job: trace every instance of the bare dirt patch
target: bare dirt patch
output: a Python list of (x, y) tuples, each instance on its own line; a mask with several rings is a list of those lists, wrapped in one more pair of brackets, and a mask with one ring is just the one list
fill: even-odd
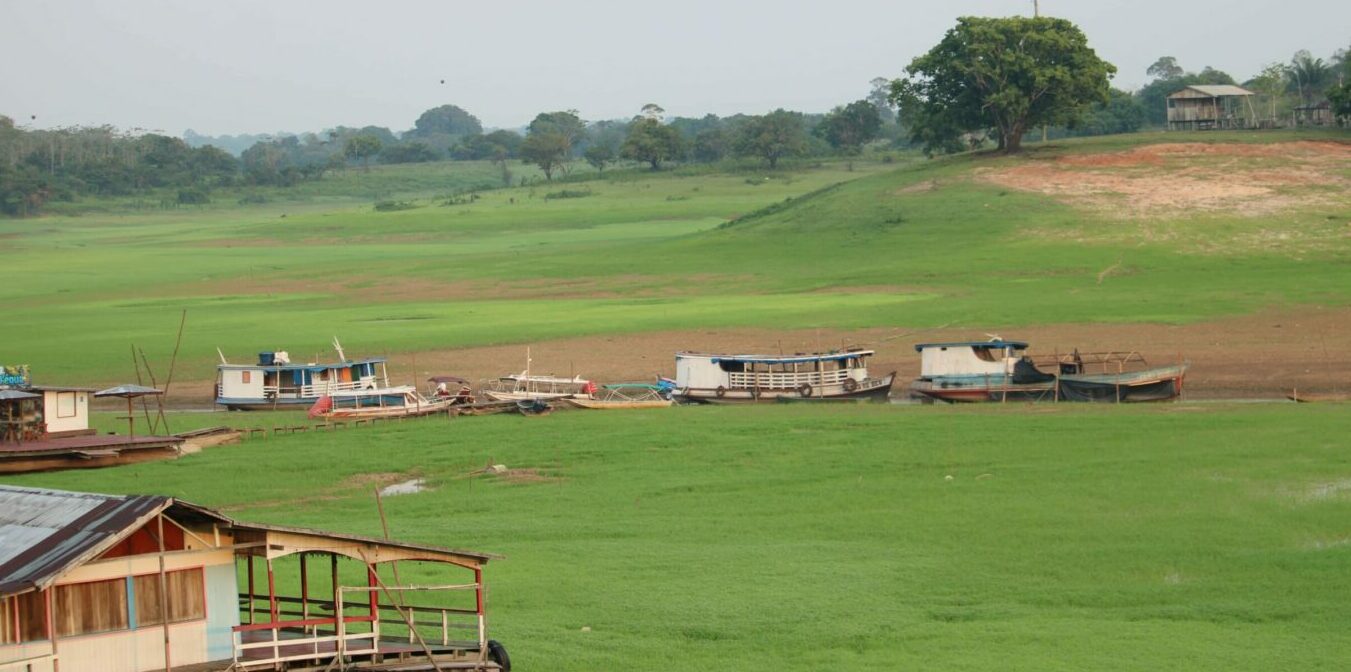
[[(1310, 307), (1296, 310), (1274, 308), (1259, 313), (1185, 325), (1145, 324), (1067, 324), (1014, 327), (993, 324), (959, 328), (921, 329), (901, 326), (854, 330), (803, 330), (729, 329), (587, 336), (529, 344), (533, 373), (583, 376), (600, 382), (651, 381), (656, 375), (674, 376), (674, 352), (683, 351), (787, 354), (833, 349), (854, 345), (877, 350), (871, 369), (879, 374), (897, 370), (896, 397), (918, 373), (919, 360), (913, 344), (934, 341), (984, 339), (988, 333), (1031, 342), (1033, 355), (1088, 351), (1140, 351), (1150, 365), (1170, 364), (1180, 357), (1191, 363), (1184, 391), (1189, 398), (1282, 398), (1297, 387), (1302, 393), (1351, 392), (1351, 360), (1341, 355), (1351, 351), (1351, 309)], [(390, 363), (392, 383), (422, 385), (430, 375), (449, 374), (480, 381), (524, 369), (527, 345), (513, 344), (394, 355)], [(210, 404), (212, 382), (174, 383), (178, 403)], [(393, 474), (389, 483), (405, 480), (415, 475)]]
[(1121, 152), (1040, 158), (1029, 156), (1015, 166), (977, 172), (977, 179), (1014, 189), (1045, 194), (1069, 204), (1120, 219), (1161, 217), (1186, 213), (1229, 213), (1252, 217), (1323, 205), (1344, 204), (1351, 185), (1346, 173), (1351, 166), (1351, 144), (1331, 142), (1294, 142), (1266, 144), (1202, 143), (1168, 143), (1144, 146)]
[(518, 483), (522, 484), (558, 482), (560, 478), (539, 473), (536, 469), (524, 468), (509, 469), (494, 476), (499, 479), (509, 483)]
[(417, 478), (417, 474), (410, 472), (374, 472), (353, 475), (342, 481), (338, 487), (344, 490), (366, 488), (380, 488)]

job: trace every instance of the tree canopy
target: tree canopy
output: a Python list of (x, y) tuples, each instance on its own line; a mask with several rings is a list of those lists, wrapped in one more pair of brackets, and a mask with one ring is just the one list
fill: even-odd
[(835, 107), (814, 129), (814, 133), (825, 140), (836, 150), (848, 155), (854, 155), (860, 152), (863, 145), (875, 139), (879, 136), (882, 125), (882, 119), (877, 107), (867, 100), (859, 100), (844, 106)]
[(662, 123), (655, 115), (648, 115), (648, 107), (644, 107), (644, 116), (637, 117), (630, 125), (628, 134), (619, 154), (625, 158), (648, 163), (653, 171), (659, 170), (662, 163), (679, 157), (683, 150), (683, 141), (680, 133), (676, 128)]
[(906, 70), (908, 77), (893, 81), (891, 98), (901, 109), (912, 130), (912, 138), (930, 151), (951, 146), (965, 132), (994, 128), (998, 134), (1000, 148), (1007, 153), (1019, 151), (1025, 131), (1041, 125), (1065, 125), (1080, 117), (1094, 102), (1107, 103), (1109, 80), (1117, 68), (1098, 57), (1079, 28), (1065, 19), (1020, 17), (998, 18), (962, 17), (937, 46), (913, 60)]
[(738, 155), (758, 157), (766, 161), (770, 168), (775, 168), (780, 159), (805, 153), (807, 146), (807, 136), (802, 113), (778, 109), (768, 114), (749, 118), (739, 125), (733, 144), (733, 149)]
[(369, 160), (380, 153), (383, 144), (379, 138), (374, 135), (363, 134), (351, 137), (344, 143), (344, 154), (347, 158), (361, 161), (364, 169), (369, 169)]
[(465, 110), (455, 105), (447, 104), (424, 111), (414, 123), (414, 128), (409, 134), (415, 137), (427, 137), (439, 135), (462, 136), (481, 134), (483, 129), (479, 119)]

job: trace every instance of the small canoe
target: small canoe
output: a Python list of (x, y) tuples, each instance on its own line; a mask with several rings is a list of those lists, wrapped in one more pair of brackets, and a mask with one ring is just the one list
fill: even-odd
[(1301, 403), (1327, 403), (1344, 402), (1351, 401), (1351, 393), (1333, 393), (1301, 392), (1297, 389), (1285, 396), (1289, 399)]
[(647, 400), (606, 400), (574, 397), (563, 399), (562, 401), (577, 408), (593, 410), (621, 410), (670, 407), (675, 402), (667, 399)]

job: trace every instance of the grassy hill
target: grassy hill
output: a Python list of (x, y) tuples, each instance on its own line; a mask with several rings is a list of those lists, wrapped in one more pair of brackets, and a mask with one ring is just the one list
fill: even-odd
[[(117, 378), (130, 342), (166, 357), (181, 308), (190, 310), (183, 354), (188, 378), (209, 378), (216, 345), (237, 356), (279, 346), (306, 353), (339, 334), (352, 352), (411, 352), (494, 343), (525, 343), (579, 335), (715, 328), (985, 327), (1082, 322), (1185, 323), (1291, 304), (1346, 305), (1351, 291), (1351, 161), (1346, 133), (1148, 134), (1056, 143), (1010, 159), (978, 155), (903, 164), (860, 163), (854, 172), (834, 163), (780, 172), (621, 172), (596, 181), (496, 190), (474, 197), (414, 199), (414, 209), (390, 212), (313, 200), (215, 209), (0, 221), (9, 261), (0, 272), (0, 303), (25, 317), (10, 349), (53, 378)], [(424, 191), (439, 178), (429, 173), (412, 181)], [(340, 178), (360, 181), (359, 170)]]

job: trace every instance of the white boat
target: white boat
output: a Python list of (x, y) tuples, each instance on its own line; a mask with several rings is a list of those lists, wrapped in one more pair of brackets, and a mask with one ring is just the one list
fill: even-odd
[(681, 352), (676, 355), (675, 397), (685, 401), (705, 403), (733, 403), (774, 402), (778, 400), (809, 400), (858, 398), (886, 401), (896, 372), (877, 378), (870, 377), (865, 361), (876, 353), (872, 350), (848, 349), (838, 352), (786, 355), (728, 355)]
[(461, 401), (456, 397), (429, 398), (422, 396), (412, 385), (368, 390), (342, 391), (322, 397), (309, 409), (309, 417), (333, 420), (347, 420), (377, 418), (414, 417), (442, 412)]
[(588, 395), (596, 389), (594, 383), (579, 376), (564, 378), (547, 375), (532, 375), (524, 372), (501, 377), (494, 381), (489, 381), (482, 386), (481, 393), (492, 400), (501, 401), (553, 400)]
[(230, 364), (221, 354), (221, 363), (218, 367), (214, 402), (231, 410), (267, 410), (312, 405), (322, 397), (342, 393), (376, 390), (390, 387), (386, 367), (386, 359), (381, 357), (352, 360), (346, 358), (339, 343), (334, 339), (339, 362), (293, 363), (286, 351), (260, 352), (256, 364)]

